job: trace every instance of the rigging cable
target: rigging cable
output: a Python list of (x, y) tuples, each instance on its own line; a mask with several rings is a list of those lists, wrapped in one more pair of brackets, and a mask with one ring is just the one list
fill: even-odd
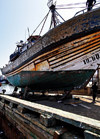
[[(65, 4), (61, 5), (57, 5), (56, 9), (58, 10), (61, 9), (68, 9), (81, 8), (86, 8), (86, 6), (81, 7), (83, 6), (79, 7), (75, 7), (83, 4), (87, 5), (86, 4), (86, 2), (81, 2), (83, 3), (77, 3), (67, 4), (63, 5)], [(95, 6), (99, 4), (100, 4), (100, 1), (95, 2), (98, 4), (95, 4)]]
[[(62, 9), (68, 9), (81, 8), (87, 8), (85, 6), (83, 7), (76, 7), (76, 6), (81, 5), (86, 3), (84, 2), (82, 3), (75, 3), (62, 5), (57, 5), (57, 9), (56, 7), (57, 10)], [(66, 8), (66, 6), (67, 6), (67, 7)], [(75, 7), (74, 7), (74, 6), (75, 6)]]
[[(81, 2), (83, 3), (77, 3), (69, 4), (61, 5), (57, 5), (57, 8), (54, 8), (58, 10), (61, 9), (67, 9), (80, 8), (87, 8), (85, 7), (69, 7), (75, 5), (79, 5), (86, 4), (86, 2)], [(42, 31), (48, 16), (50, 12), (50, 9), (49, 12), (47, 14), (36, 28), (31, 35), (35, 34), (34, 33), (39, 27), (42, 23), (44, 21), (42, 28), (39, 34), (40, 35)], [(94, 5), (97, 6), (99, 3), (100, 5), (100, 2)], [(57, 0), (56, 0), (56, 4), (57, 2)], [(66, 6), (68, 7), (65, 7)]]
[(85, 7), (68, 7), (64, 8), (56, 8), (57, 10), (62, 9), (69, 9), (80, 8), (87, 8)]
[(49, 12), (47, 14), (40, 23), (33, 32), (32, 35), (34, 34), (34, 33), (42, 23), (45, 19), (47, 19), (48, 16), (50, 12), (50, 9)]
[(40, 32), (39, 35), (39, 37), (41, 33), (45, 24), (50, 11), (50, 9), (47, 15), (46, 14), (45, 20), (42, 27)]
[[(40, 35), (43, 29), (43, 27), (50, 12), (50, 9), (46, 16), (43, 19), (40, 23), (32, 33), (30, 36), (32, 36), (42, 23), (44, 21), (44, 23), (41, 30), (39, 35)], [(25, 43), (28, 41), (25, 41)], [(45, 20), (45, 21), (44, 20)]]
[[(75, 5), (79, 5), (86, 4), (86, 2), (81, 2), (83, 3), (76, 3), (68, 4), (56, 5), (59, 7), (70, 6)], [(97, 1), (96, 2), (96, 3), (100, 3), (100, 0), (99, 0)]]
[(85, 4), (85, 2), (81, 3), (76, 3), (70, 4), (60, 5), (56, 5), (59, 7), (70, 6), (74, 5), (78, 5), (82, 4), (80, 5)]

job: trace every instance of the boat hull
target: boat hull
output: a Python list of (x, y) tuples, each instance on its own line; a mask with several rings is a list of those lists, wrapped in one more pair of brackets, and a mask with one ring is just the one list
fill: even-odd
[(8, 79), (11, 84), (15, 86), (18, 86), (23, 88), (27, 86), (28, 86), (33, 90), (37, 91), (44, 90), (64, 90), (79, 89), (84, 88), (89, 81), (90, 79), (93, 75), (95, 70), (79, 70), (75, 71), (54, 71), (56, 72), (52, 71), (23, 71), (17, 74), (12, 77), (13, 76), (9, 76)]
[(0, 79), (0, 83), (5, 84), (9, 83), (8, 82), (8, 80), (6, 79), (2, 79), (1, 81)]

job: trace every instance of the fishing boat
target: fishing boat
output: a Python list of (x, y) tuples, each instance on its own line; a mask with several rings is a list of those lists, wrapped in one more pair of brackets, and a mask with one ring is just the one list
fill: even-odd
[[(54, 90), (63, 90), (80, 89), (85, 87), (90, 80), (94, 73), (100, 63), (100, 8), (97, 8), (88, 12), (84, 12), (84, 9), (82, 14), (77, 14), (72, 18), (58, 25), (56, 25), (56, 20), (54, 20), (56, 10), (55, 5), (51, 2), (53, 1), (49, 0), (49, 9), (51, 10), (52, 14), (53, 24), (54, 22), (54, 28), (50, 29), (47, 33), (42, 36), (38, 36), (35, 42), (33, 44), (31, 40), (31, 46), (26, 49), (22, 50), (27, 46), (25, 43), (20, 47), (19, 46), (17, 47), (21, 50), (15, 58), (11, 58), (10, 60), (11, 62), (7, 65), (1, 69), (3, 75), (5, 75), (10, 83), (14, 86), (24, 88), (28, 86), (29, 87), (33, 90), (35, 91)], [(30, 40), (29, 38), (28, 41)]]

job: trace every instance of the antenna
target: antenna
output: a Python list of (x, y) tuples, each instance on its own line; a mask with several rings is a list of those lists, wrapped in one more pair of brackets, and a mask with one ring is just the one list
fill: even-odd
[(27, 27), (28, 31), (28, 35), (30, 38), (30, 34), (29, 27)]

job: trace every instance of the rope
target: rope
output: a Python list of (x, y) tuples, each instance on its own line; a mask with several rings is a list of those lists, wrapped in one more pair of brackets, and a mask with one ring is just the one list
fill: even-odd
[(46, 20), (50, 11), (49, 9), (49, 12), (47, 14), (40, 23), (36, 28), (31, 35), (33, 35), (36, 30), (38, 29), (41, 24), (45, 19), (46, 17)]
[(76, 3), (70, 4), (60, 5), (56, 5), (59, 7), (70, 6), (74, 5), (85, 4), (85, 2), (81, 3)]
[(80, 8), (87, 8), (85, 7), (68, 7), (64, 8), (56, 8), (57, 10), (62, 9), (69, 9)]
[[(87, 8), (86, 6), (86, 8), (81, 10), (76, 13), (74, 17), (81, 12), (85, 13), (83, 12), (88, 9)], [(100, 2), (94, 5), (95, 7), (96, 5), (96, 8), (99, 3), (100, 5)]]
[[(73, 4), (75, 6), (75, 5), (79, 5), (86, 4), (86, 2), (81, 2), (83, 3), (75, 3), (62, 5), (57, 5), (57, 9), (56, 7), (57, 10), (64, 9), (68, 9), (81, 8), (85, 8), (87, 7), (73, 7)], [(48, 16), (50, 12), (50, 9), (49, 12), (47, 14), (36, 28), (31, 35), (35, 34), (34, 33), (39, 27), (42, 23), (44, 21), (42, 28), (39, 34), (40, 35), (42, 31)], [(99, 3), (100, 5), (100, 2), (94, 5), (97, 6)], [(56, 4), (57, 2), (57, 0), (56, 0)], [(70, 7), (71, 5), (72, 7)], [(66, 6), (68, 7), (65, 7)], [(51, 24), (52, 24), (52, 23), (51, 22)], [(51, 26), (51, 25), (50, 24), (50, 26)]]
[[(44, 21), (44, 24), (43, 25), (39, 35), (40, 35), (43, 29), (43, 27), (50, 12), (50, 9), (46, 16), (43, 18), (43, 20), (40, 22), (40, 24), (36, 27), (36, 29), (32, 32), (31, 37), (39, 27), (42, 23)], [(25, 44), (27, 41), (25, 41)], [(45, 21), (44, 20), (45, 20)]]
[[(86, 6), (83, 7), (76, 7), (77, 6), (81, 4), (82, 5), (82, 4), (85, 4), (86, 5), (86, 2), (83, 2), (83, 3), (73, 3), (73, 4), (57, 5), (57, 8), (56, 9), (59, 10), (59, 9), (74, 9), (74, 8), (86, 8)], [(95, 4), (95, 7), (96, 5), (100, 4), (100, 2), (99, 1), (97, 1), (99, 3)], [(64, 7), (67, 6), (67, 7)], [(75, 6), (75, 7), (74, 7)]]
[[(86, 2), (81, 2), (83, 3), (75, 3), (69, 4), (57, 5), (59, 7), (69, 6), (78, 5), (86, 4)], [(100, 0), (96, 1), (96, 3), (99, 3), (100, 1)]]
[(39, 36), (40, 36), (41, 33), (43, 29), (45, 24), (50, 11), (50, 9), (47, 15), (46, 14), (45, 20), (41, 29)]

